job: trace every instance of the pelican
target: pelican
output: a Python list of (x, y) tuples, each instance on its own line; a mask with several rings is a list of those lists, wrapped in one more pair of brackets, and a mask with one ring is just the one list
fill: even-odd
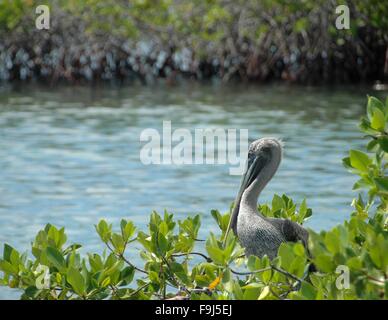
[(228, 227), (225, 236), (225, 240), (231, 228), (244, 248), (247, 256), (252, 255), (260, 257), (266, 255), (271, 259), (277, 256), (277, 252), (281, 243), (290, 241), (292, 242), (301, 241), (307, 249), (308, 231), (298, 224), (286, 219), (268, 218), (262, 215), (257, 209), (257, 203), (259, 195), (277, 171), (282, 158), (282, 142), (274, 138), (262, 138), (251, 143), (249, 148), (246, 171), (242, 178), (241, 185), (236, 198)]

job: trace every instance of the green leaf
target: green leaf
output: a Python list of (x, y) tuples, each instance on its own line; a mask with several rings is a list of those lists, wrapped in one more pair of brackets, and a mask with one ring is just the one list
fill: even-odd
[(302, 220), (303, 219), (304, 219), (307, 213), (307, 208), (308, 210), (307, 206), (306, 199), (303, 199), (302, 203), (300, 205), (299, 210), (299, 214)]
[(63, 270), (66, 266), (65, 260), (61, 253), (55, 248), (51, 247), (47, 247), (46, 250), (46, 254), (49, 261), (59, 270)]
[(103, 280), (101, 284), (101, 287), (107, 287), (111, 282), (111, 280), (109, 276)]
[(36, 286), (30, 286), (26, 288), (25, 291), (26, 296), (28, 296), (30, 298), (35, 299), (37, 298), (39, 293), (40, 293), (40, 290), (37, 289)]
[(303, 282), (300, 290), (302, 295), (309, 300), (314, 300), (316, 296), (317, 292), (317, 290), (310, 284), (306, 282)]
[(123, 252), (125, 248), (124, 241), (123, 237), (120, 234), (114, 233), (111, 236), (111, 241), (116, 252), (120, 254), (123, 253)]
[(122, 235), (124, 240), (127, 241), (133, 236), (136, 230), (136, 228), (133, 223), (132, 221), (127, 221), (123, 219), (121, 222), (121, 227)]
[(352, 168), (350, 160), (350, 157), (346, 157), (342, 159), (343, 166), (348, 169), (351, 169)]
[(368, 156), (368, 155), (360, 151), (356, 150), (350, 150), (350, 163), (352, 167), (359, 170), (363, 172), (365, 172), (368, 170), (368, 166), (371, 164), (371, 160)]
[(217, 210), (211, 210), (211, 214), (214, 219), (217, 223), (220, 228), (222, 229), (222, 217), (219, 211)]
[(12, 274), (16, 274), (18, 273), (18, 269), (15, 265), (14, 267), (10, 262), (4, 260), (0, 260), (0, 270), (4, 272), (5, 273)]
[(234, 294), (236, 299), (238, 300), (242, 300), (243, 298), (243, 293), (241, 287), (238, 282), (239, 281), (232, 281), (233, 285), (233, 292)]
[(291, 265), (292, 262), (294, 258), (293, 250), (291, 245), (287, 243), (282, 243), (279, 248), (278, 251), (278, 253), (281, 258), (281, 262), (282, 266), (286, 268)]
[(133, 279), (135, 274), (135, 270), (133, 266), (126, 266), (120, 273), (120, 282), (121, 280), (123, 285), (127, 285), (131, 283)]
[(111, 225), (108, 225), (106, 221), (102, 219), (100, 221), (96, 227), (95, 225), (96, 230), (103, 242), (107, 242), (110, 240), (111, 234)]
[(383, 137), (378, 138), (377, 142), (378, 142), (380, 146), (383, 151), (388, 153), (388, 138), (387, 136), (383, 136)]
[(161, 222), (158, 229), (159, 233), (163, 235), (163, 236), (167, 236), (168, 232), (169, 232), (169, 228), (167, 223), (164, 221), (162, 222)]
[(225, 264), (225, 260), (223, 256), (223, 251), (220, 249), (216, 247), (212, 246), (206, 246), (206, 249), (211, 259), (217, 264), (223, 265)]
[(339, 252), (341, 248), (341, 243), (339, 238), (335, 232), (333, 231), (335, 230), (330, 230), (332, 231), (327, 232), (325, 238), (325, 242), (326, 246), (331, 253), (335, 254)]
[(221, 248), (219, 243), (213, 233), (212, 235), (212, 232), (206, 242), (206, 249), (210, 257), (213, 261), (215, 263), (221, 265), (225, 265), (226, 261), (225, 259), (224, 252)]
[(303, 257), (305, 254), (305, 250), (304, 246), (300, 243), (296, 243), (295, 245), (294, 243), (293, 249), (294, 253), (298, 256)]
[(262, 300), (266, 298), (269, 294), (270, 292), (270, 288), (269, 286), (265, 286), (261, 292), (258, 298), (258, 300)]
[(63, 283), (62, 282), (62, 277), (60, 273), (57, 273), (56, 276), (56, 282), (59, 284)]
[(347, 261), (347, 266), (352, 270), (356, 271), (361, 269), (362, 267), (362, 259), (361, 261), (360, 257), (356, 256), (351, 258)]
[(275, 211), (276, 211), (285, 207), (285, 204), (283, 198), (275, 194), (273, 197), (272, 202), (272, 210)]
[(371, 127), (374, 129), (381, 131), (384, 130), (386, 122), (385, 121), (385, 116), (381, 110), (376, 108), (373, 112), (371, 123)]
[(169, 247), (169, 244), (167, 239), (161, 232), (160, 234), (159, 232), (157, 241), (158, 243), (158, 248), (161, 254), (164, 255), (167, 251)]
[(84, 278), (83, 277), (79, 270), (71, 266), (67, 272), (66, 279), (67, 277), (67, 282), (71, 285), (74, 290), (79, 296), (83, 296), (85, 292), (85, 287), (86, 287)]
[(261, 269), (261, 262), (260, 258), (253, 255), (252, 255), (248, 257), (247, 266), (250, 271), (255, 271)]
[(373, 116), (375, 111), (378, 110), (379, 110), (384, 113), (384, 106), (382, 102), (378, 99), (370, 96), (369, 98), (368, 96), (367, 113), (370, 120), (371, 121), (373, 121)]
[(381, 254), (379, 248), (376, 246), (372, 246), (369, 250), (369, 255), (371, 258), (373, 262), (377, 267), (377, 268), (381, 268), (382, 267), (382, 263)]
[(243, 287), (244, 291), (243, 299), (246, 300), (257, 300), (261, 292), (262, 285), (257, 283), (249, 283), (249, 284)]
[(3, 255), (3, 259), (6, 261), (11, 262), (11, 255), (14, 250), (14, 248), (7, 244), (4, 244)]
[(89, 253), (88, 255), (89, 259), (89, 263), (91, 267), (93, 272), (96, 272), (101, 270), (105, 267), (104, 266), (103, 262), (101, 258), (98, 254), (91, 254)]
[(261, 275), (262, 281), (266, 284), (268, 284), (271, 279), (272, 275), (272, 270), (268, 270), (261, 273)]
[(367, 145), (367, 151), (370, 152), (374, 152), (376, 147), (378, 144), (378, 140), (374, 139), (370, 141)]
[(154, 271), (149, 271), (149, 274), (148, 274), (150, 281), (154, 282), (155, 283), (160, 283), (160, 281), (158, 273)]
[(379, 190), (380, 191), (384, 192), (388, 192), (388, 177), (379, 177), (374, 179), (376, 185)]
[(325, 254), (321, 254), (314, 259), (314, 261), (318, 269), (324, 272), (325, 272), (329, 273), (334, 271), (335, 268), (334, 263), (331, 257)]

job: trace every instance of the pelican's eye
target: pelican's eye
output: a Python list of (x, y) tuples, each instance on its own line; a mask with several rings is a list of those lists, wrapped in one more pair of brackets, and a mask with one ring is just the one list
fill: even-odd
[(270, 153), (271, 152), (271, 148), (269, 146), (265, 146), (261, 148), (261, 151), (265, 153)]

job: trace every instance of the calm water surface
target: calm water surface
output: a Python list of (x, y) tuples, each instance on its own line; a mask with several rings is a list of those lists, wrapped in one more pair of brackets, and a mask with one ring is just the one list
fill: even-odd
[[(358, 119), (363, 112), (366, 94), (373, 94), (370, 88), (328, 89), (284, 87), (216, 87), (186, 86), (177, 88), (71, 88), (67, 87), (47, 89), (29, 87), (19, 90), (1, 89), (0, 94), (0, 244), (7, 242), (20, 249), (27, 249), (37, 231), (47, 223), (66, 227), (70, 241), (85, 244), (84, 250), (102, 251), (102, 247), (94, 230), (94, 224), (103, 217), (116, 224), (123, 217), (131, 219), (141, 228), (145, 227), (151, 210), (169, 210), (179, 218), (195, 213), (201, 213), (203, 217), (202, 237), (217, 227), (209, 215), (213, 207), (226, 212), (239, 186), (240, 177), (229, 175), (229, 165), (198, 165), (144, 166), (139, 159), (139, 152), (143, 145), (139, 140), (140, 132), (146, 128), (162, 129), (162, 120), (171, 120), (173, 128), (186, 128), (190, 130), (203, 127), (249, 129), (250, 140), (265, 136), (281, 137), (285, 143), (284, 159), (276, 176), (263, 192), (260, 201), (269, 201), (274, 193), (286, 193), (299, 202), (305, 197), (314, 214), (307, 226), (317, 230), (330, 227), (344, 220), (350, 213), (350, 202), (354, 194), (350, 189), (355, 180), (340, 164), (346, 149), (363, 147), (357, 125)], [(19, 294), (0, 287), (0, 298), (15, 298)]]

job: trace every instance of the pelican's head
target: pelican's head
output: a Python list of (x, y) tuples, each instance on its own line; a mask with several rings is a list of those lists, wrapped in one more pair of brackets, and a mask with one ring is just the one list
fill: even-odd
[(247, 189), (253, 188), (254, 182), (256, 180), (261, 180), (257, 182), (263, 182), (268, 179), (267, 183), (271, 179), (273, 175), (276, 171), (281, 161), (282, 157), (282, 152), (283, 144), (280, 140), (273, 138), (263, 138), (254, 141), (249, 145), (248, 155), (245, 174), (244, 175), (241, 186), (243, 192)]
[(274, 175), (282, 159), (282, 151), (283, 143), (279, 140), (275, 138), (262, 138), (251, 143), (249, 147), (246, 169), (242, 179), (240, 188), (236, 198), (234, 208), (232, 213), (228, 230), (232, 228), (236, 235), (237, 222), (237, 218), (241, 200), (243, 196), (247, 197), (249, 196), (256, 200), (261, 191)]

